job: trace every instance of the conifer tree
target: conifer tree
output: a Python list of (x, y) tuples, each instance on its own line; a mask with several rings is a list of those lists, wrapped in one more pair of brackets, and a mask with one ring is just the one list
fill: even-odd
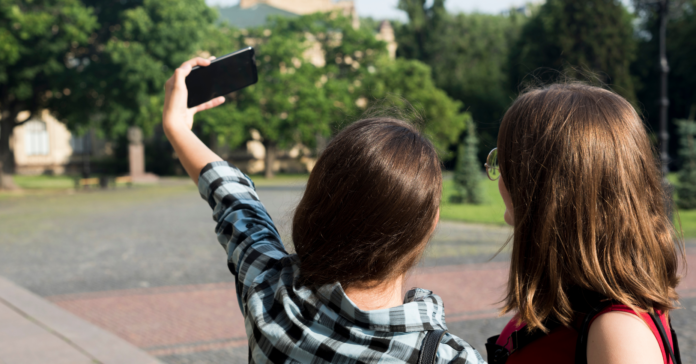
[(450, 202), (455, 203), (480, 204), (482, 201), (482, 195), (480, 185), (482, 174), (480, 164), (477, 158), (478, 144), (478, 140), (476, 135), (474, 119), (469, 118), (467, 125), (467, 135), (463, 144), (460, 144), (458, 148), (457, 162), (454, 177), (455, 193), (450, 198)]
[(696, 209), (696, 122), (689, 120), (677, 121), (680, 138), (680, 153), (683, 163), (682, 169), (679, 173), (679, 184), (677, 188), (678, 199), (677, 204), (679, 208), (686, 209)]

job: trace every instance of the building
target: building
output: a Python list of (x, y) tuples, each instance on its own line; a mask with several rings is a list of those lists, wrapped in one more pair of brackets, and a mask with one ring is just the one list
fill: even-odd
[[(50, 174), (81, 173), (83, 164), (90, 158), (112, 155), (110, 144), (95, 137), (94, 133), (88, 133), (80, 137), (72, 135), (65, 125), (54, 118), (49, 111), (44, 110), (39, 116), (14, 129), (11, 144), (15, 157), (16, 170), (18, 174)], [(240, 28), (256, 27), (265, 24), (269, 16), (295, 17), (316, 12), (338, 12), (353, 19), (353, 27), (357, 28), (360, 24), (353, 0), (241, 0), (238, 5), (219, 9), (220, 19)], [(252, 174), (264, 169), (265, 150), (258, 137), (252, 136), (245, 149), (231, 152), (230, 157)], [(274, 169), (284, 171), (299, 172), (304, 168), (311, 170), (315, 161), (307, 155), (311, 154), (303, 145), (298, 145), (288, 150), (279, 152)], [(326, 63), (324, 52), (320, 43), (315, 40), (312, 34), (307, 34), (307, 40), (311, 43), (304, 53), (305, 60), (318, 67), (324, 67)], [(392, 26), (387, 20), (380, 24), (376, 37), (386, 43), (390, 58), (395, 58), (397, 46)], [(22, 120), (29, 116), (24, 112), (17, 120)]]
[(282, 16), (291, 17), (309, 14), (317, 12), (331, 12), (336, 11), (347, 17), (352, 17), (354, 27), (359, 27), (359, 20), (352, 0), (344, 0), (336, 2), (329, 0), (240, 0), (239, 5), (219, 9), (220, 19), (238, 28), (244, 28), (260, 26), (266, 23), (269, 16)]

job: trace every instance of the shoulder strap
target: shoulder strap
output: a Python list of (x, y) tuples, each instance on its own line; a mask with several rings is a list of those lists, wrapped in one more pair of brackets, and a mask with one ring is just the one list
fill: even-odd
[(436, 359), (437, 351), (440, 341), (447, 331), (443, 330), (435, 330), (427, 332), (424, 338), (419, 357), (418, 364), (434, 364)]
[(589, 327), (592, 320), (596, 315), (611, 304), (609, 300), (599, 305), (592, 307), (590, 312), (587, 313), (582, 323), (582, 325), (578, 333), (578, 337), (576, 342), (575, 355), (575, 364), (587, 364), (587, 347), (589, 332)]
[[(668, 339), (663, 325), (661, 321), (657, 315), (656, 316), (654, 312), (649, 314), (652, 320), (657, 328), (661, 338), (663, 345), (665, 351), (671, 359), (672, 364), (681, 364), (681, 357), (678, 362), (675, 358), (675, 353), (673, 352), (672, 347)], [(673, 338), (677, 334), (672, 330)]]

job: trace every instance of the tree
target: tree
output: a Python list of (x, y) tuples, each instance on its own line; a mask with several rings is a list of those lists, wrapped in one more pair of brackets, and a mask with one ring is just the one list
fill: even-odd
[[(690, 119), (692, 114), (696, 114), (696, 75), (693, 71), (693, 63), (696, 58), (696, 0), (670, 0), (670, 7), (667, 28), (666, 48), (669, 65), (668, 86), (668, 95), (670, 103), (668, 109), (669, 119)], [(657, 5), (654, 1), (636, 0), (633, 5), (637, 8), (638, 20), (638, 56), (632, 65), (631, 70), (636, 80), (637, 96), (643, 115), (653, 131), (659, 130), (660, 70), (659, 66), (658, 45), (659, 16)], [(678, 169), (682, 162), (679, 158), (673, 158), (679, 155), (680, 144), (676, 141), (669, 143), (669, 155), (674, 159), (669, 163), (672, 169)], [(677, 127), (675, 123), (668, 123), (668, 130), (670, 135), (677, 135)]]
[(480, 188), (480, 182), (482, 178), (481, 168), (477, 156), (477, 149), (478, 141), (476, 136), (475, 125), (472, 119), (467, 124), (467, 135), (463, 144), (458, 145), (458, 151), (457, 160), (454, 177), (455, 194), (450, 197), (450, 202), (457, 203), (480, 204), (482, 201), (482, 192)]
[[(72, 48), (87, 44), (91, 33), (98, 26), (92, 10), (85, 6), (78, 0), (53, 0), (17, 1), (1, 0), (0, 5), (0, 109), (2, 113), (0, 117), (0, 171), (2, 184), (0, 188), (13, 186), (10, 174), (14, 173), (14, 156), (9, 143), (14, 128), (30, 120), (42, 109), (47, 107), (52, 99), (67, 99), (71, 94), (71, 90), (61, 76), (66, 70), (65, 64)], [(16, 120), (22, 111), (29, 111), (29, 116), (23, 120)]]
[[(426, 120), (425, 129), (433, 138), (436, 145), (445, 151), (457, 138), (464, 126), (465, 115), (459, 111), (461, 104), (449, 99), (443, 91), (437, 89), (432, 80), (430, 68), (420, 62), (389, 59), (384, 43), (376, 39), (373, 29), (366, 27), (354, 29), (349, 18), (321, 13), (294, 18), (274, 18), (265, 27), (243, 30), (237, 30), (224, 26), (218, 30), (227, 34), (227, 39), (236, 39), (241, 44), (255, 44), (260, 79), (257, 84), (230, 95), (227, 104), (197, 116), (205, 131), (214, 133), (228, 146), (233, 147), (244, 141), (250, 129), (259, 130), (266, 148), (266, 176), (273, 176), (272, 166), (276, 150), (300, 143), (315, 148), (317, 137), (327, 137), (344, 126), (346, 121), (357, 119), (366, 110), (390, 96), (399, 96), (411, 102)], [(307, 59), (320, 56), (321, 60), (314, 59), (314, 64)], [(219, 47), (214, 43), (207, 45), (211, 49)]]
[[(233, 147), (244, 141), (250, 129), (259, 130), (266, 148), (265, 173), (268, 178), (273, 176), (273, 165), (277, 149), (301, 143), (311, 147), (315, 145), (317, 136), (328, 137), (346, 116), (354, 116), (360, 108), (360, 102), (356, 103), (362, 89), (362, 80), (369, 75), (377, 59), (386, 55), (384, 43), (377, 40), (369, 29), (354, 29), (349, 18), (320, 13), (291, 19), (279, 17), (273, 19), (264, 27), (240, 31), (224, 26), (218, 31), (230, 34), (241, 43), (254, 44), (259, 72), (258, 84), (236, 92), (228, 98), (228, 103), (211, 112), (201, 113), (199, 118), (205, 130), (216, 133), (226, 145)], [(319, 48), (323, 64), (314, 65), (307, 59), (305, 51), (312, 47)]]
[(677, 122), (680, 139), (680, 155), (682, 159), (682, 168), (679, 173), (679, 184), (677, 188), (678, 199), (677, 203), (680, 208), (687, 209), (696, 209), (696, 123), (692, 120), (683, 120)]
[(52, 105), (52, 110), (56, 111), (72, 130), (93, 128), (112, 138), (125, 134), (129, 126), (140, 126), (147, 135), (151, 134), (154, 126), (160, 122), (160, 117), (164, 82), (181, 63), (195, 55), (200, 43), (217, 17), (216, 12), (205, 4), (204, 0), (153, 0), (109, 2), (97, 0), (82, 0), (92, 6), (100, 24), (99, 29), (91, 34), (87, 45), (73, 45), (66, 59), (68, 70), (65, 74), (66, 82), (72, 82), (70, 99), (56, 100)]
[[(609, 85), (617, 92), (635, 104), (636, 99), (633, 81), (630, 71), (631, 62), (635, 59), (636, 49), (631, 15), (619, 0), (548, 0), (530, 20), (525, 24), (518, 42), (511, 53), (511, 81), (514, 90), (531, 73), (540, 68), (545, 68), (554, 72), (536, 73), (536, 77), (543, 83), (557, 80), (560, 72), (576, 79), (595, 81)], [(588, 77), (587, 70), (593, 74)]]
[(397, 106), (405, 107), (403, 100), (411, 104), (419, 114), (424, 123), (423, 128), (441, 154), (445, 159), (450, 157), (449, 147), (458, 142), (459, 136), (466, 127), (466, 123), (471, 117), (470, 113), (461, 112), (462, 106), (461, 102), (449, 98), (445, 92), (436, 87), (432, 78), (430, 67), (420, 61), (400, 59), (398, 57), (395, 61), (385, 60), (377, 64), (374, 77), (365, 80), (367, 95), (372, 99), (372, 103), (391, 96), (399, 96), (402, 101), (396, 100)]
[[(417, 59), (427, 64), (432, 68), (434, 81), (437, 87), (443, 89), (451, 98), (461, 101), (472, 115), (479, 128), (482, 145), (493, 147), (497, 136), (498, 124), (514, 95), (509, 86), (509, 50), (517, 40), (523, 24), (527, 21), (527, 16), (516, 11), (510, 11), (507, 15), (469, 14), (450, 14), (446, 12), (442, 1), (426, 6), (424, 1), (416, 0), (402, 0), (399, 7), (409, 15), (409, 22), (395, 27), (398, 45), (398, 56), (409, 59)], [(486, 154), (478, 154), (479, 160), (485, 160)]]

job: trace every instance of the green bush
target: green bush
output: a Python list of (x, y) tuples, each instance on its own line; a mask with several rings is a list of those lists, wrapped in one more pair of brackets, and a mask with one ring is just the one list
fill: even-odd
[(679, 183), (676, 189), (678, 196), (677, 204), (679, 208), (687, 210), (696, 209), (696, 143), (695, 139), (696, 133), (696, 122), (689, 120), (682, 120), (677, 122), (680, 138), (680, 149), (679, 154), (683, 162), (682, 168), (678, 175)]
[(454, 177), (455, 193), (450, 196), (450, 203), (482, 204), (482, 194), (480, 184), (482, 177), (481, 168), (477, 159), (478, 141), (473, 120), (469, 119), (467, 126), (467, 135), (463, 144), (460, 144), (458, 148), (457, 163), (455, 169)]

